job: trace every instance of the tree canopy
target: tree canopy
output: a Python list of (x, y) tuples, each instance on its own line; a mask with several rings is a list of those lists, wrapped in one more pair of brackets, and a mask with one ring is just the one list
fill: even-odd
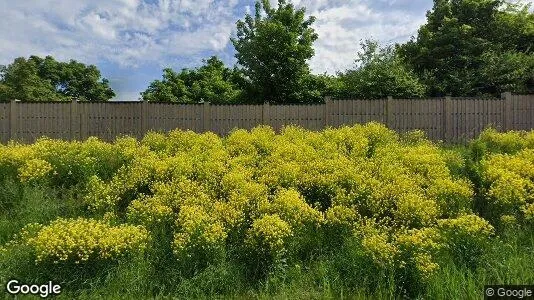
[(236, 56), (239, 66), (252, 88), (254, 95), (250, 96), (275, 103), (296, 102), (312, 102), (321, 101), (320, 97), (321, 91), (310, 89), (316, 86), (315, 78), (310, 76), (308, 61), (314, 54), (313, 42), (319, 37), (311, 27), (316, 17), (306, 17), (304, 8), (296, 9), (293, 4), (283, 0), (279, 0), (276, 8), (272, 8), (268, 0), (264, 0), (256, 3), (254, 16), (246, 15), (244, 19), (237, 22), (237, 37), (231, 39), (236, 51)]
[(382, 46), (374, 41), (364, 41), (361, 52), (357, 54), (355, 67), (332, 75), (312, 75), (307, 61), (314, 56), (313, 42), (318, 38), (312, 26), (315, 20), (314, 16), (306, 16), (304, 8), (297, 8), (288, 1), (279, 0), (276, 7), (271, 7), (269, 0), (256, 1), (254, 16), (249, 14), (237, 22), (237, 35), (231, 39), (236, 51), (237, 65), (234, 69), (225, 68), (221, 61), (208, 62), (197, 70), (183, 70), (180, 74), (166, 68), (163, 81), (155, 80), (143, 94), (143, 98), (152, 101), (160, 101), (232, 103), (237, 102), (254, 103), (266, 101), (277, 103), (314, 103), (323, 101), (325, 95), (341, 98), (383, 98), (388, 96), (401, 97), (498, 95), (505, 91), (524, 93), (534, 91), (534, 15), (527, 5), (499, 0), (434, 0), (434, 6), (427, 14), (427, 23), (420, 27), (417, 37), (405, 43), (392, 46)]
[(0, 100), (8, 100), (17, 99), (27, 101), (58, 101), (75, 99), (91, 101), (107, 101), (116, 95), (110, 87), (107, 79), (101, 77), (100, 71), (93, 65), (88, 66), (82, 63), (72, 60), (68, 62), (59, 62), (49, 55), (44, 58), (36, 56), (30, 56), (28, 59), (21, 57), (15, 59), (14, 62), (6, 66), (0, 66)]
[[(141, 95), (142, 100), (149, 101), (189, 103), (209, 102), (214, 103), (319, 103), (327, 95), (339, 98), (383, 98), (387, 96), (404, 97), (497, 95), (506, 91), (521, 93), (534, 92), (534, 14), (526, 4), (504, 0), (434, 0), (433, 8), (427, 12), (427, 22), (419, 28), (418, 34), (408, 42), (391, 46), (382, 46), (372, 40), (362, 43), (362, 52), (356, 54), (356, 66), (335, 75), (312, 75), (308, 63), (314, 55), (314, 42), (319, 38), (313, 27), (315, 17), (307, 15), (304, 7), (298, 8), (288, 0), (278, 0), (278, 4), (272, 7), (269, 0), (256, 1), (255, 12), (236, 22), (236, 35), (230, 39), (235, 49), (236, 65), (228, 68), (217, 56), (206, 59), (198, 68), (175, 71), (170, 68), (163, 69), (163, 79), (153, 80)], [(0, 100), (19, 99), (29, 101), (58, 101), (72, 99), (91, 100), (110, 100), (115, 94), (96, 67), (75, 61), (59, 62), (52, 57), (31, 56), (27, 59), (22, 56), (9, 65), (0, 67)]]
[(422, 83), (418, 77), (398, 56), (393, 47), (380, 47), (377, 41), (369, 41), (362, 43), (362, 52), (358, 53), (358, 57), (356, 60), (357, 67), (338, 74), (339, 83), (333, 94), (339, 98), (352, 98), (367, 99), (384, 98), (388, 96), (392, 96), (402, 98), (423, 97), (426, 93), (426, 86)]
[(142, 99), (146, 101), (168, 102), (189, 103), (207, 102), (220, 104), (227, 103), (234, 103), (238, 102), (241, 96), (242, 92), (240, 85), (243, 81), (242, 76), (238, 70), (227, 68), (221, 60), (216, 57), (212, 57), (204, 61), (204, 65), (195, 69), (183, 69), (178, 73), (169, 68), (163, 69), (163, 79), (153, 81), (145, 91), (141, 93)]
[(497, 94), (503, 91), (527, 92), (534, 81), (534, 14), (528, 11), (528, 6), (497, 0), (434, 0), (433, 9), (427, 13), (427, 23), (419, 29), (417, 38), (398, 46), (399, 53), (412, 67), (427, 85), (431, 96), (449, 95), (458, 96), (471, 96), (487, 94)]

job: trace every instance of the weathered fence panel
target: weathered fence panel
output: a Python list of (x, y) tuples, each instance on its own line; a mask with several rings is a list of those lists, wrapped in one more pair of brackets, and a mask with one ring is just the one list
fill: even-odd
[(25, 141), (29, 140), (32, 141), (42, 136), (46, 136), (51, 138), (66, 139), (70, 139), (70, 124), (71, 118), (70, 109), (71, 103), (65, 102), (46, 102), (22, 103), (12, 102), (10, 106), (10, 138)]
[(10, 103), (0, 103), (0, 143), (6, 143), (10, 138)]
[(502, 130), (529, 130), (534, 128), (534, 95), (514, 95), (505, 92), (501, 98), (467, 98), (395, 99), (391, 98), (375, 100), (334, 100), (326, 99), (325, 104), (277, 105), (268, 104), (258, 105), (234, 105), (186, 104), (131, 102), (18, 102), (0, 103), (0, 142), (5, 143), (10, 140), (31, 142), (42, 136), (63, 139), (85, 139), (91, 136), (96, 136), (105, 140), (110, 140), (122, 135), (128, 135), (140, 138), (148, 131), (169, 131), (174, 129), (191, 130), (198, 132), (211, 131), (220, 135), (227, 134), (236, 128), (250, 129), (261, 124), (269, 125), (278, 130), (287, 125), (297, 125), (310, 130), (320, 130), (328, 126), (335, 127), (375, 121), (380, 122), (399, 132), (405, 132), (416, 129), (425, 131), (430, 139), (451, 142), (463, 141), (477, 136), (485, 127), (492, 126)]
[(210, 105), (209, 119), (210, 123), (206, 130), (212, 131), (218, 134), (222, 135), (226, 134), (235, 128), (240, 128), (249, 130), (263, 123), (263, 105)]
[(329, 118), (330, 122), (328, 125), (336, 127), (344, 125), (360, 123), (366, 123), (372, 121), (386, 123), (387, 116), (386, 111), (387, 100), (383, 99), (378, 99), (376, 100), (332, 100), (327, 104), (332, 107), (329, 110), (330, 114)]

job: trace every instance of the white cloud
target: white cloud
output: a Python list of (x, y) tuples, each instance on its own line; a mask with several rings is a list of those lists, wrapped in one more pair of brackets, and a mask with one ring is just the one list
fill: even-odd
[(232, 12), (237, 4), (236, 0), (225, 1), (205, 0), (165, 0), (146, 2), (139, 0), (87, 0), (83, 1), (61, 0), (21, 1), (0, 0), (0, 27), (6, 29), (0, 32), (0, 64), (8, 63), (18, 56), (27, 56), (33, 54), (51, 54), (61, 59), (75, 58), (86, 62), (95, 63), (104, 59), (129, 67), (153, 61), (162, 62), (170, 55), (189, 55), (198, 51), (223, 49), (228, 42), (235, 19)]
[[(176, 62), (196, 64), (208, 52), (216, 52), (231, 61), (231, 53), (227, 52), (230, 36), (235, 29), (235, 21), (246, 13), (253, 13), (254, 0), (36, 0), (0, 0), (0, 64), (8, 64), (16, 57), (34, 55), (52, 55), (60, 60), (75, 59), (86, 63), (99, 64), (109, 61), (124, 67), (124, 72), (129, 72), (129, 81), (137, 82), (131, 70), (138, 66), (176, 66)], [(428, 0), (292, 0), (298, 6), (306, 6), (308, 14), (318, 17), (314, 26), (320, 38), (315, 44), (316, 55), (310, 62), (313, 71), (317, 73), (345, 70), (353, 64), (361, 40), (373, 38), (386, 43), (405, 40), (415, 33), (417, 29), (425, 20), (424, 12), (433, 4)], [(118, 98), (131, 98), (135, 93), (123, 86), (119, 87)], [(139, 85), (138, 90), (146, 88)], [(275, 5), (277, 0), (270, 0)]]
[[(414, 35), (421, 24), (425, 23), (425, 10), (430, 8), (431, 2), (422, 0), (417, 1), (403, 0), (354, 0), (350, 1), (322, 0), (295, 0), (294, 4), (306, 6), (308, 14), (316, 16), (314, 27), (320, 38), (315, 42), (315, 56), (310, 62), (312, 70), (317, 73), (327, 72), (332, 73), (352, 67), (357, 53), (361, 50), (360, 42), (366, 39), (374, 39), (386, 44), (399, 41), (403, 41)], [(425, 3), (414, 10), (414, 2)]]

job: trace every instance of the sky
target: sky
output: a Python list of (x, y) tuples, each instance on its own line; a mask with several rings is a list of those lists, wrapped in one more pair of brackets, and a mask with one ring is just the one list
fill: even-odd
[[(145, 90), (151, 81), (161, 78), (163, 68), (170, 67), (177, 70), (199, 66), (205, 58), (216, 55), (230, 66), (236, 64), (235, 51), (229, 37), (235, 35), (235, 22), (254, 10), (255, 0), (18, 0), (0, 0), (0, 64), (9, 64), (17, 57), (34, 55), (43, 56), (50, 55), (61, 61), (74, 59), (84, 63), (96, 65), (118, 95), (113, 100), (137, 100), (141, 91)], [(425, 23), (425, 14), (432, 6), (432, 0), (293, 0), (294, 5), (306, 7), (307, 14), (317, 17), (313, 27), (320, 36), (314, 45), (315, 55), (309, 62), (313, 73), (333, 73), (352, 67), (362, 40), (374, 39), (386, 44), (406, 41), (417, 34), (418, 27)]]

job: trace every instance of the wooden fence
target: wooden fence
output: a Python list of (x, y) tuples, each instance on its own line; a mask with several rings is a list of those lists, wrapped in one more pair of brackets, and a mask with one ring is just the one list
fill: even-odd
[(424, 130), (431, 139), (449, 142), (457, 142), (472, 138), (488, 125), (503, 130), (528, 130), (534, 128), (534, 95), (514, 95), (506, 93), (500, 98), (458, 98), (404, 99), (360, 100), (327, 100), (325, 104), (305, 105), (236, 105), (178, 104), (135, 102), (108, 102), (102, 103), (80, 102), (63, 102), (31, 103), (14, 101), (7, 103), (0, 103), (0, 142), (4, 143), (11, 139), (26, 142), (31, 142), (42, 136), (54, 138), (83, 140), (92, 135), (108, 140), (120, 135), (128, 135), (140, 137), (148, 131), (168, 131), (174, 129), (188, 129), (198, 132), (210, 131), (223, 135), (235, 128), (249, 129), (261, 124), (270, 125), (277, 130), (285, 125), (294, 124), (313, 130), (320, 130), (327, 126), (336, 127), (372, 121), (382, 122), (390, 128), (402, 132), (417, 129)]

